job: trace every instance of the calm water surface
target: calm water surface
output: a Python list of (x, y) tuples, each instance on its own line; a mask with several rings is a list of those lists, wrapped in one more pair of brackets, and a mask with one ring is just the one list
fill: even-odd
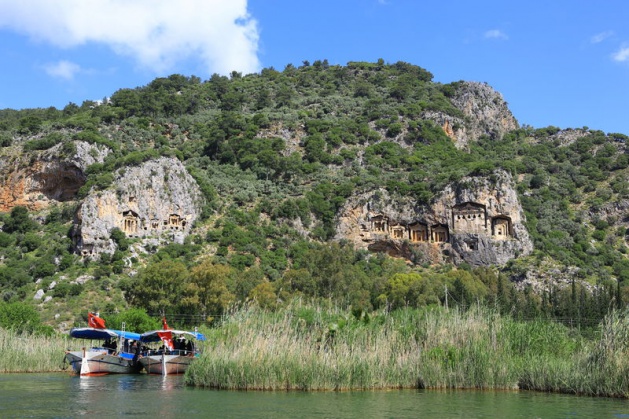
[(192, 418), (205, 417), (228, 418), (498, 418), (629, 418), (629, 401), (527, 392), (423, 391), (329, 392), (308, 393), (292, 392), (242, 392), (199, 389), (184, 386), (182, 377), (172, 376), (166, 378), (143, 375), (125, 375), (83, 378), (62, 374), (0, 374), (0, 418), (70, 418), (81, 417), (104, 418), (113, 417)]

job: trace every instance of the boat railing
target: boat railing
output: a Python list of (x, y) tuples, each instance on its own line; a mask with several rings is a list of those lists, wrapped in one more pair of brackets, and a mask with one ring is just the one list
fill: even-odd
[(194, 351), (184, 350), (180, 349), (168, 350), (159, 349), (153, 350), (155, 349), (150, 349), (142, 352), (142, 356), (146, 356), (163, 355), (161, 354), (170, 355), (189, 356), (193, 356), (197, 353)]

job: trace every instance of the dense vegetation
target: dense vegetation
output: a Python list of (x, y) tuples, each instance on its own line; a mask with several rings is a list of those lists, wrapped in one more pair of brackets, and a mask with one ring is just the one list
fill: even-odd
[(358, 319), (347, 312), (334, 307), (304, 305), (297, 302), (279, 313), (268, 313), (255, 308), (243, 308), (234, 313), (222, 327), (214, 330), (204, 353), (191, 367), (185, 378), (189, 384), (216, 388), (246, 390), (330, 390), (400, 388), (433, 388), (520, 389), (625, 398), (629, 396), (627, 350), (628, 312), (618, 312), (606, 318), (596, 339), (584, 339), (569, 328), (548, 321), (519, 322), (490, 310), (477, 307), (464, 312), (439, 308), (403, 309), (390, 313), (380, 312)]
[[(521, 127), (500, 138), (486, 136), (459, 149), (439, 125), (422, 116), (429, 111), (462, 118), (461, 111), (451, 103), (462, 83), (435, 84), (429, 71), (407, 63), (350, 63), (346, 66), (331, 65), (325, 60), (247, 75), (234, 72), (229, 77), (214, 75), (207, 80), (179, 75), (156, 79), (145, 87), (118, 90), (102, 102), (69, 103), (64, 109), (0, 110), (0, 157), (6, 162), (62, 144), (62, 153), (72, 155), (77, 140), (104, 146), (112, 151), (104, 161), (87, 167), (87, 180), (76, 197), (39, 212), (17, 207), (0, 216), (0, 293), (3, 302), (31, 302), (36, 289), (45, 289), (52, 300), (38, 305), (42, 318), (51, 324), (72, 324), (88, 309), (110, 314), (131, 307), (169, 315), (175, 322), (193, 324), (217, 319), (233, 302), (255, 300), (260, 306), (274, 310), (297, 296), (318, 301), (331, 299), (360, 317), (371, 310), (444, 305), (467, 307), (480, 303), (496, 307), (499, 313), (525, 318), (544, 316), (591, 327), (611, 309), (629, 302), (629, 269), (626, 216), (605, 216), (604, 206), (628, 199), (628, 157), (625, 146), (627, 135), (589, 130)], [(488, 175), (500, 168), (514, 176), (535, 246), (535, 254), (495, 269), (414, 264), (354, 249), (345, 242), (333, 242), (336, 213), (350, 195), (384, 186), (392, 195), (412, 197), (419, 204), (429, 202), (445, 185), (469, 175)], [(114, 170), (143, 162), (161, 155), (180, 158), (202, 188), (206, 201), (202, 218), (184, 244), (142, 247), (119, 232), (111, 232), (118, 249), (95, 262), (76, 256), (68, 236), (77, 202), (91, 190), (111, 187)], [(518, 290), (513, 283), (527, 272), (567, 271), (568, 267), (575, 269), (568, 286), (548, 286), (541, 290)]]
[[(201, 329), (209, 339), (201, 344), (203, 353), (191, 366), (185, 377), (187, 384), (223, 389), (254, 390), (351, 390), (407, 388), (458, 389), (462, 388), (549, 391), (583, 395), (628, 398), (629, 392), (627, 356), (628, 352), (629, 312), (618, 310), (606, 317), (595, 336), (583, 336), (574, 329), (550, 321), (540, 320), (522, 322), (499, 314), (493, 309), (476, 306), (466, 310), (439, 307), (403, 308), (389, 312), (380, 310), (359, 317), (333, 304), (320, 303), (314, 305), (295, 299), (278, 311), (263, 310), (255, 304), (245, 304), (230, 311), (219, 327)], [(66, 335), (33, 333), (5, 324), (0, 325), (0, 372), (52, 372), (68, 370), (68, 364), (63, 362), (64, 348), (76, 345)], [(121, 319), (134, 327), (146, 327), (153, 320), (140, 310), (130, 310), (106, 320), (113, 326)]]

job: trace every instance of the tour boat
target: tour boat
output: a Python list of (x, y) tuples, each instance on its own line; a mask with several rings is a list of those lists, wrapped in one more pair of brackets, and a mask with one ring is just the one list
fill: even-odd
[(65, 358), (75, 372), (81, 376), (91, 376), (113, 374), (138, 373), (142, 368), (137, 361), (139, 354), (139, 344), (140, 334), (131, 332), (104, 328), (104, 320), (94, 313), (89, 313), (88, 320), (89, 327), (71, 329), (70, 336), (77, 339), (103, 341), (104, 343), (98, 346), (85, 346), (77, 351), (65, 351)]
[[(164, 318), (162, 330), (156, 330), (143, 333), (140, 336), (140, 343), (143, 347), (139, 362), (148, 374), (158, 374), (164, 376), (172, 374), (184, 374), (190, 364), (199, 354), (199, 350), (197, 342), (206, 340), (204, 335), (196, 331), (187, 331), (170, 329), (167, 324)], [(161, 347), (152, 349), (147, 347), (145, 348), (145, 344), (155, 346), (160, 342), (162, 343)]]

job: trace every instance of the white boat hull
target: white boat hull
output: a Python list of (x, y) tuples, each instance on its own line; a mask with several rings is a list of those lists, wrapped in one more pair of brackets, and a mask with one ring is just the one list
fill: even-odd
[(140, 366), (133, 362), (132, 358), (125, 357), (118, 355), (109, 354), (106, 349), (101, 349), (94, 348), (78, 351), (66, 351), (66, 359), (76, 373), (82, 376), (90, 376), (112, 374), (121, 374), (136, 373), (140, 371)]
[(155, 355), (150, 355), (140, 358), (139, 362), (148, 374), (164, 375), (179, 374), (184, 374), (190, 364), (194, 360), (194, 356), (186, 355), (165, 355), (157, 354)]

